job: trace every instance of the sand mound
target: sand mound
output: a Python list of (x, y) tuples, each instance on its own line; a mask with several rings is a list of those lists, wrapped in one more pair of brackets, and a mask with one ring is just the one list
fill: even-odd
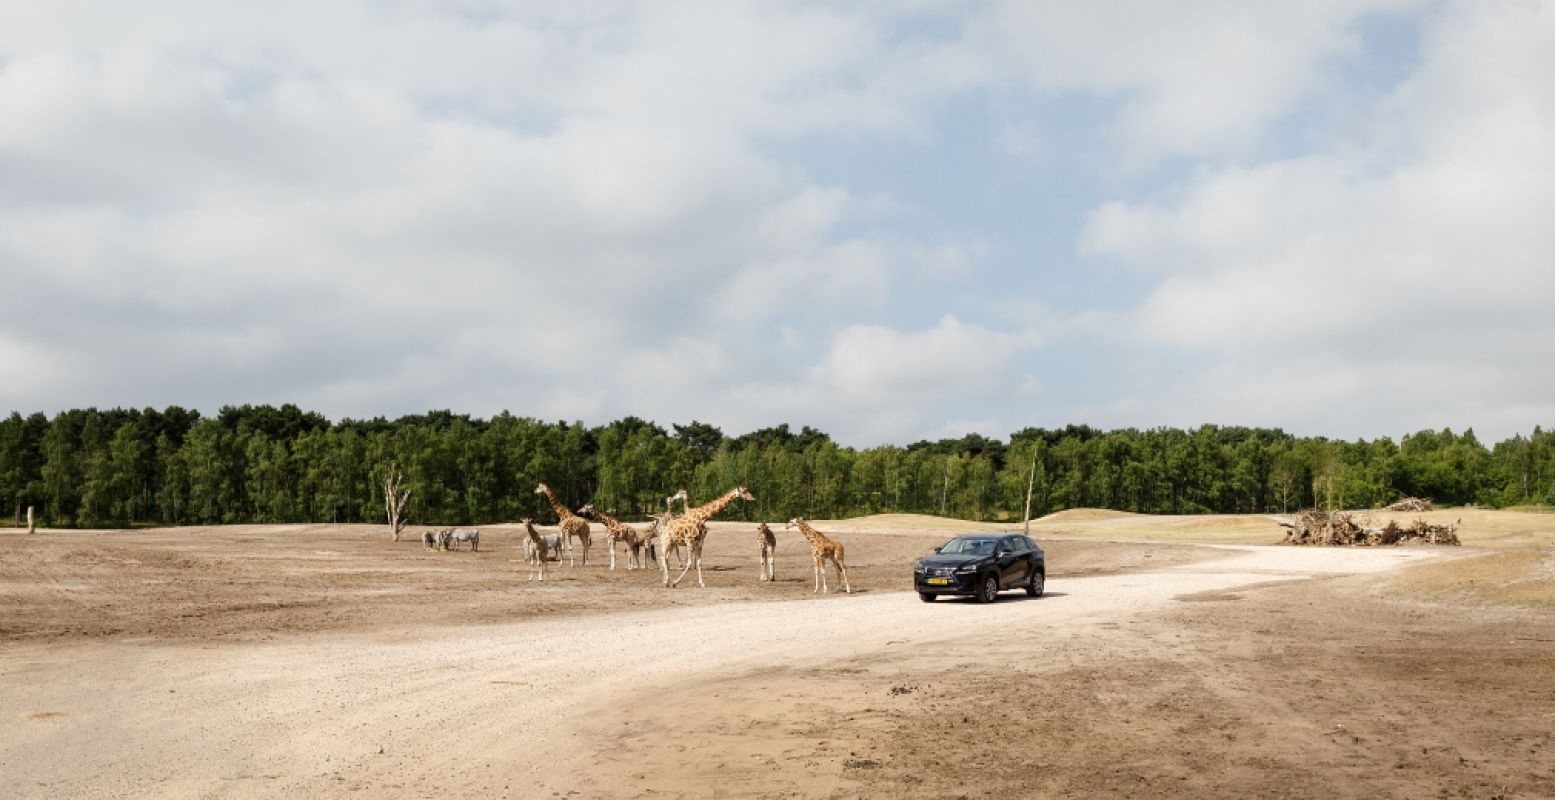
[(1008, 528), (1012, 524), (1002, 524), (968, 521), (931, 515), (913, 514), (877, 514), (840, 520), (812, 520), (811, 522), (824, 531), (830, 526), (834, 529), (861, 532), (939, 532), (963, 530), (972, 531), (994, 528)]
[(1057, 512), (1041, 517), (1038, 521), (1045, 522), (1068, 521), (1080, 521), (1114, 519), (1139, 516), (1131, 512), (1094, 508), (1075, 508)]

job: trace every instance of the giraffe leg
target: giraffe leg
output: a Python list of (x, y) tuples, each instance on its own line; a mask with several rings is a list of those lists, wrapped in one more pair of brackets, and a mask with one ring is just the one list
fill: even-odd
[(658, 542), (658, 559), (661, 569), (661, 574), (663, 585), (667, 588), (671, 588), (672, 584), (669, 576), (668, 559), (668, 544), (667, 537), (660, 535)]
[(818, 593), (821, 589), (821, 582), (823, 579), (822, 562), (818, 557), (815, 561), (814, 574), (815, 572), (815, 587), (811, 593)]
[[(679, 582), (683, 579), (691, 568), (695, 559), (695, 553), (693, 550), (683, 562), (682, 570), (672, 585), (678, 586)], [(679, 547), (678, 542), (676, 547)]]
[(698, 586), (705, 589), (705, 583), (703, 582), (702, 565), (702, 542), (699, 541), (693, 548), (693, 557), (696, 563), (698, 579)]
[(679, 583), (691, 569), (692, 565), (690, 559), (683, 562), (681, 571), (671, 586), (678, 586)]
[(616, 554), (614, 545), (615, 541), (613, 537), (607, 537), (607, 547), (609, 551), (609, 570), (613, 572), (616, 568)]
[(841, 577), (844, 582), (846, 594), (847, 593), (851, 594), (851, 587), (848, 579), (846, 567), (840, 559), (833, 559), (839, 571)]

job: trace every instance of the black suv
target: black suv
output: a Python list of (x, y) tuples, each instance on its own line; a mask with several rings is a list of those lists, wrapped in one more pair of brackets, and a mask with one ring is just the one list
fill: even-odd
[(1042, 596), (1045, 584), (1045, 556), (1040, 546), (1024, 535), (985, 533), (958, 536), (935, 550), (935, 554), (920, 559), (914, 570), (914, 586), (923, 602), (933, 602), (941, 594), (970, 595), (980, 602), (992, 602), (1001, 589), (1023, 588), (1032, 597)]

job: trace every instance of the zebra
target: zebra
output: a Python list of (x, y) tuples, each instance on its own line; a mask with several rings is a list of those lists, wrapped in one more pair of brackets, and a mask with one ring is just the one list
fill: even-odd
[(472, 551), (478, 551), (479, 547), (479, 533), (478, 529), (468, 528), (453, 528), (450, 533), (450, 545), (456, 549), (460, 543), (469, 542)]

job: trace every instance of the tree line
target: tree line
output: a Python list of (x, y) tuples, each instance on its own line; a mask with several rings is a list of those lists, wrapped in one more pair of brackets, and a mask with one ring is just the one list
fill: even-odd
[(684, 485), (699, 502), (746, 483), (758, 499), (725, 512), (733, 519), (833, 518), (883, 512), (925, 513), (988, 521), (1018, 520), (1030, 486), (1034, 517), (1077, 506), (1166, 514), (1284, 512), (1308, 507), (1357, 508), (1381, 506), (1402, 496), (1422, 496), (1443, 504), (1514, 505), (1555, 502), (1555, 435), (1538, 428), (1487, 447), (1471, 431), (1424, 431), (1401, 438), (1350, 441), (1294, 436), (1275, 429), (1205, 425), (1191, 430), (1169, 428), (1100, 430), (1086, 425), (1022, 429), (1003, 441), (978, 435), (860, 449), (839, 446), (823, 431), (778, 425), (735, 437), (699, 421), (668, 428), (632, 416), (597, 427), (501, 414), (487, 420), (445, 411), (387, 419), (332, 421), (290, 405), (225, 406), (213, 417), (179, 407), (66, 411), (53, 416), (12, 414), (0, 422), (0, 497), (12, 500), (18, 524), (31, 505), (43, 525), (76, 527), (285, 522), (382, 522), (382, 478), (392, 464), (401, 468), (414, 495), (406, 514), (412, 524), (479, 524), (553, 515), (533, 486), (545, 481), (573, 508), (585, 502), (629, 518), (663, 507), (663, 497)]

